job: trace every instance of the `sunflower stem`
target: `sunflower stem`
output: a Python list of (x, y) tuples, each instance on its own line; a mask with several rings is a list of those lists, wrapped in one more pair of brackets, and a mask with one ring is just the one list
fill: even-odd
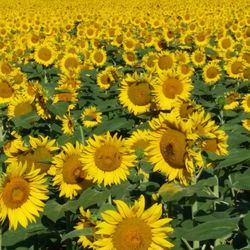
[(188, 250), (193, 250), (193, 249), (185, 238), (181, 237), (183, 238), (181, 238), (184, 243), (186, 246)]
[[(216, 185), (214, 185), (214, 189), (213, 192), (214, 190), (214, 194), (218, 199), (219, 197), (219, 185), (218, 178), (215, 174), (216, 181)], [(216, 210), (216, 205), (217, 201), (215, 201), (214, 204), (214, 210)]]
[(0, 250), (2, 249), (2, 225), (0, 225)]
[(80, 133), (81, 137), (81, 142), (84, 143), (84, 137), (85, 139), (82, 126), (79, 126)]

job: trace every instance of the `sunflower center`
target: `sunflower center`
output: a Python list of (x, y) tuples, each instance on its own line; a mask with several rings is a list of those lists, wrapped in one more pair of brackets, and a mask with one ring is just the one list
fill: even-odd
[(160, 142), (160, 150), (163, 157), (165, 161), (175, 168), (181, 168), (185, 165), (184, 156), (185, 158), (186, 148), (186, 139), (185, 135), (181, 132), (170, 128), (168, 128), (163, 135)]
[(240, 62), (236, 62), (232, 64), (231, 69), (233, 74), (237, 74), (241, 73), (241, 72), (243, 68), (243, 64)]
[(216, 77), (217, 77), (217, 76), (219, 73), (218, 69), (215, 67), (212, 67), (208, 68), (208, 69), (206, 74), (208, 78), (212, 79)]
[(121, 164), (122, 158), (121, 154), (118, 150), (118, 148), (112, 145), (104, 145), (97, 149), (97, 150), (94, 157), (96, 166), (100, 169), (104, 171), (113, 171), (119, 168)]
[(1, 71), (2, 73), (8, 75), (6, 74), (10, 74), (12, 70), (10, 65), (6, 62), (5, 62), (3, 63), (2, 63), (1, 67)]
[(21, 103), (16, 106), (15, 105), (14, 113), (15, 117), (21, 116), (33, 111), (33, 109), (32, 105), (28, 102), (23, 102), (25, 103)]
[(193, 106), (188, 104), (189, 103), (183, 103), (180, 108), (180, 116), (183, 118), (187, 118), (194, 112), (194, 108)]
[(122, 250), (148, 250), (150, 246), (152, 239), (152, 234), (150, 226), (140, 218), (127, 218), (118, 224), (113, 235), (113, 244), (115, 248), (115, 249)]
[(38, 57), (42, 60), (44, 61), (48, 61), (50, 60), (52, 55), (51, 50), (45, 47), (40, 49), (39, 49), (38, 53)]
[(222, 42), (222, 48), (227, 49), (231, 46), (231, 42), (230, 39), (224, 39)]
[(245, 79), (250, 80), (250, 68), (246, 68), (243, 73), (244, 80)]
[(10, 98), (13, 94), (13, 90), (9, 85), (7, 81), (3, 80), (0, 83), (0, 97), (5, 98)]
[(83, 166), (82, 165), (79, 159), (79, 156), (77, 155), (70, 155), (65, 161), (63, 167), (63, 173), (62, 171), (64, 181), (69, 184), (78, 184), (82, 182), (85, 176), (84, 172), (82, 169)]
[(7, 183), (3, 189), (3, 195), (2, 193), (3, 200), (5, 204), (8, 208), (14, 209), (19, 207), (22, 206), (23, 203), (25, 203), (29, 196), (30, 189), (27, 181), (20, 177), (14, 177)]
[(149, 84), (145, 82), (140, 82), (142, 83), (133, 83), (129, 86), (128, 91), (128, 96), (130, 100), (134, 105), (143, 106), (148, 105), (151, 101), (152, 97), (151, 96), (151, 91), (150, 86)]
[(174, 99), (176, 96), (181, 94), (183, 90), (183, 84), (181, 80), (174, 78), (170, 78), (165, 80), (162, 86), (162, 89), (165, 96), (166, 97), (170, 99)]
[(73, 68), (77, 68), (79, 64), (78, 65), (78, 61), (77, 59), (73, 57), (70, 57), (66, 59), (64, 64), (65, 68), (69, 70), (69, 69)]
[(203, 150), (213, 152), (215, 153), (217, 149), (217, 139), (210, 139), (205, 141), (205, 145), (203, 146)]
[(111, 80), (108, 74), (105, 74), (101, 76), (101, 83), (105, 85), (109, 85), (111, 82)]
[(161, 56), (158, 60), (158, 65), (161, 70), (166, 70), (172, 68), (173, 64), (173, 58), (172, 60), (171, 56), (170, 56), (164, 55), (166, 56)]
[(202, 53), (198, 53), (196, 54), (195, 55), (195, 61), (199, 63), (202, 62), (204, 57)]
[(101, 63), (103, 61), (104, 57), (102, 53), (101, 52), (97, 52), (94, 54), (94, 58), (97, 63)]
[(239, 95), (236, 93), (232, 93), (227, 96), (227, 101), (230, 103), (234, 102), (238, 99), (236, 98), (239, 98)]
[(143, 139), (139, 139), (141, 140), (136, 141), (134, 145), (133, 144), (132, 149), (146, 149), (149, 145), (148, 141)]

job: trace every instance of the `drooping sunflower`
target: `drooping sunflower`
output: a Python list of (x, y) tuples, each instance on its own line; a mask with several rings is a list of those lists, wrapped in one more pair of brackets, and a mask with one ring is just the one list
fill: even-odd
[(214, 84), (220, 80), (221, 76), (221, 69), (217, 62), (215, 61), (213, 61), (209, 63), (203, 68), (203, 78), (206, 84)]
[(97, 75), (97, 84), (101, 89), (105, 89), (105, 90), (110, 88), (111, 87), (113, 83), (117, 78), (116, 68), (112, 66), (109, 66), (104, 69), (106, 70), (104, 70)]
[(34, 217), (39, 217), (39, 213), (42, 212), (45, 205), (44, 201), (45, 201), (49, 198), (47, 195), (48, 191), (44, 174), (39, 174), (39, 169), (27, 171), (27, 164), (17, 163), (8, 166), (6, 173), (3, 174), (0, 179), (0, 221), (3, 222), (7, 217), (9, 222), (9, 228), (16, 230), (19, 223), (22, 227), (26, 228), (30, 222), (35, 222), (36, 218)]
[(72, 135), (74, 133), (75, 129), (75, 122), (73, 118), (70, 114), (66, 114), (68, 115), (65, 115), (61, 118), (60, 119), (62, 123), (62, 128), (63, 134), (68, 135)]
[(187, 185), (190, 181), (191, 177), (195, 174), (196, 167), (198, 168), (202, 167), (203, 163), (201, 155), (200, 150), (195, 148), (196, 142), (196, 138), (193, 134), (191, 130), (191, 124), (187, 122), (184, 122), (180, 119), (176, 119), (175, 113), (168, 114), (160, 114), (159, 118), (157, 118), (150, 123), (150, 125), (153, 130), (149, 136), (149, 147), (147, 148), (149, 161), (154, 165), (154, 171), (159, 171), (168, 177), (168, 181), (179, 180), (182, 184)]
[[(95, 220), (91, 214), (90, 210), (84, 210), (83, 207), (80, 207), (80, 215), (81, 213), (80, 223), (79, 221), (75, 227), (74, 225), (74, 229), (78, 230), (91, 227), (93, 231), (95, 231), (96, 226), (98, 222), (96, 219)], [(80, 236), (77, 242), (82, 245), (83, 248), (94, 248), (94, 246), (93, 244), (95, 240), (95, 238), (92, 234), (91, 236)], [(94, 233), (96, 232), (92, 232)]]
[(121, 83), (119, 98), (119, 100), (124, 107), (128, 108), (129, 112), (133, 113), (136, 115), (144, 113), (149, 111), (152, 103), (152, 95), (153, 89), (151, 77), (147, 74), (141, 75), (134, 73), (133, 75), (129, 75), (129, 73)]
[(175, 71), (167, 71), (165, 72), (160, 74), (158, 78), (156, 80), (154, 88), (155, 88), (154, 92), (156, 97), (156, 100), (161, 108), (162, 109), (170, 110), (180, 98), (184, 100), (186, 100), (190, 97), (193, 86), (192, 86), (190, 78), (188, 78), (182, 75), (178, 75)]
[(145, 199), (142, 195), (134, 204), (131, 208), (126, 203), (121, 200), (115, 200), (114, 202), (116, 206), (116, 211), (112, 210), (107, 210), (102, 213), (103, 222), (98, 223), (96, 233), (96, 234), (101, 237), (94, 242), (95, 249), (104, 250), (156, 250), (171, 249), (174, 245), (166, 239), (173, 229), (167, 225), (172, 219), (167, 217), (160, 219), (162, 215), (162, 205), (156, 203), (149, 208), (145, 210)]
[(91, 54), (90, 58), (92, 62), (95, 66), (100, 67), (104, 65), (107, 59), (106, 51), (102, 49), (95, 49)]
[(80, 160), (83, 153), (83, 145), (78, 142), (74, 145), (70, 143), (65, 144), (62, 148), (62, 151), (57, 155), (53, 157), (52, 164), (53, 164), (49, 170), (48, 173), (53, 176), (53, 186), (58, 186), (60, 191), (59, 195), (60, 197), (64, 196), (71, 199), (76, 196), (82, 191), (92, 185), (92, 182), (86, 179), (87, 177), (87, 172), (83, 168), (84, 166)]
[(246, 112), (250, 112), (250, 94), (246, 94), (243, 98), (241, 105), (245, 113)]
[(135, 160), (135, 155), (129, 153), (126, 147), (126, 143), (122, 138), (118, 138), (116, 134), (112, 137), (109, 132), (107, 134), (96, 136), (98, 135), (94, 135), (93, 138), (88, 138), (87, 145), (84, 149), (81, 160), (84, 166), (83, 168), (92, 181), (100, 184), (104, 183), (104, 186), (115, 184), (120, 184), (122, 180), (126, 180), (129, 174), (129, 168), (134, 166)]
[(97, 108), (94, 106), (90, 106), (92, 107), (85, 108), (82, 114), (81, 113), (82, 124), (86, 127), (90, 128), (95, 127), (102, 122), (102, 113), (97, 111)]
[(34, 56), (34, 60), (38, 63), (43, 65), (47, 67), (48, 66), (54, 63), (55, 60), (57, 56), (56, 50), (55, 49), (51, 44), (47, 43), (43, 43), (35, 48)]
[(226, 104), (224, 105), (224, 109), (227, 110), (232, 110), (238, 107), (239, 105), (240, 94), (234, 91), (231, 91), (224, 94), (226, 100)]

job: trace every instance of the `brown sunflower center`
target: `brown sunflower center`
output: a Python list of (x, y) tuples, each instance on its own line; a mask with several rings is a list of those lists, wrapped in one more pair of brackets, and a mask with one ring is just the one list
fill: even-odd
[(78, 61), (75, 57), (69, 57), (65, 60), (64, 64), (65, 68), (69, 70), (73, 68), (77, 68), (79, 66)]
[(247, 69), (244, 69), (243, 75), (244, 79), (250, 80), (250, 68), (245, 68)]
[(163, 135), (160, 142), (160, 150), (163, 157), (165, 161), (175, 168), (183, 168), (184, 165), (185, 167), (185, 163), (184, 159), (186, 151), (186, 139), (185, 135), (181, 132), (170, 128), (168, 128)]
[(241, 73), (241, 72), (243, 68), (243, 64), (240, 62), (234, 62), (231, 66), (231, 70), (233, 74), (237, 74)]
[(203, 147), (202, 146), (203, 150), (208, 151), (215, 153), (217, 149), (217, 139), (210, 139), (205, 141), (205, 145)]
[(33, 109), (32, 105), (28, 102), (22, 102), (24, 103), (19, 103), (19, 104), (15, 106), (14, 113), (15, 117), (21, 116), (33, 111)]
[(104, 57), (102, 53), (100, 52), (96, 52), (94, 55), (94, 59), (97, 63), (101, 63), (103, 61)]
[(239, 98), (239, 94), (237, 93), (232, 93), (227, 96), (227, 101), (230, 103), (237, 101), (237, 98)]
[(194, 111), (194, 107), (191, 105), (187, 103), (183, 103), (180, 108), (180, 116), (183, 118), (188, 118)]
[(116, 226), (116, 228), (112, 238), (115, 249), (124, 250), (148, 250), (152, 241), (152, 234), (150, 226), (140, 218), (126, 218)]
[(181, 94), (183, 90), (183, 84), (181, 80), (174, 78), (169, 78), (165, 80), (162, 86), (162, 89), (165, 96), (170, 99), (174, 99), (176, 96)]
[(223, 49), (227, 49), (230, 48), (231, 44), (231, 43), (230, 39), (227, 38), (223, 40), (221, 44)]
[(3, 62), (1, 65), (1, 71), (2, 73), (8, 75), (6, 74), (10, 74), (12, 70), (10, 65), (6, 62)]
[(102, 84), (106, 85), (110, 85), (111, 81), (111, 80), (108, 74), (104, 74), (102, 75), (100, 80)]
[(161, 56), (158, 60), (158, 65), (161, 70), (166, 70), (172, 68), (173, 64), (173, 60), (171, 56), (165, 55), (163, 56)]
[(63, 167), (63, 173), (62, 171), (64, 181), (69, 184), (78, 184), (82, 182), (85, 176), (85, 174), (83, 170), (82, 169), (83, 167), (79, 159), (79, 156), (77, 155), (70, 155), (65, 161)]
[(41, 60), (45, 61), (49, 61), (51, 59), (52, 55), (51, 50), (45, 47), (41, 48), (40, 48), (38, 52), (38, 56)]
[(149, 142), (148, 141), (144, 139), (141, 139), (135, 142), (135, 143), (132, 147), (132, 149), (145, 149), (149, 146)]
[(145, 82), (140, 82), (142, 83), (132, 83), (128, 88), (128, 95), (129, 99), (134, 105), (143, 106), (148, 105), (151, 101), (152, 97), (151, 96), (151, 91), (150, 86), (149, 84)]
[(122, 160), (122, 156), (117, 147), (113, 145), (111, 145), (107, 144), (109, 145), (104, 145), (97, 149), (97, 150), (94, 157), (96, 166), (100, 169), (104, 171), (113, 171), (119, 168), (121, 164)]
[(212, 79), (216, 78), (219, 73), (218, 69), (215, 67), (210, 67), (209, 69), (208, 67), (206, 74), (208, 78)]
[(3, 80), (0, 83), (0, 97), (5, 98), (9, 98), (13, 95), (14, 91), (13, 90), (9, 85), (7, 81)]
[(19, 207), (22, 206), (23, 203), (25, 203), (29, 196), (30, 188), (29, 189), (29, 184), (27, 181), (20, 177), (14, 177), (7, 183), (3, 189), (3, 195), (2, 193), (3, 200), (5, 204), (8, 208), (14, 209)]
[(203, 61), (204, 55), (202, 53), (198, 53), (194, 55), (196, 56), (194, 57), (196, 62), (200, 63)]

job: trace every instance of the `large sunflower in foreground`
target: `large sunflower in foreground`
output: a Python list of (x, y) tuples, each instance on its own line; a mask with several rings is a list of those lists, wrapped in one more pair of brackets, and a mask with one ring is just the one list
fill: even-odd
[(29, 222), (35, 222), (36, 218), (34, 217), (39, 217), (39, 212), (42, 212), (45, 205), (44, 201), (48, 199), (47, 192), (48, 192), (47, 187), (45, 184), (46, 179), (44, 178), (44, 174), (39, 174), (39, 169), (27, 171), (27, 164), (19, 164), (15, 163), (8, 166), (6, 173), (1, 176), (0, 181), (0, 221), (4, 222), (7, 217), (9, 221), (9, 228), (17, 229), (18, 224), (26, 228)]
[(159, 77), (156, 80), (156, 85), (154, 86), (155, 90), (154, 92), (156, 96), (156, 100), (159, 104), (160, 108), (163, 109), (169, 110), (173, 107), (174, 107), (176, 103), (180, 98), (184, 100), (187, 100), (190, 96), (193, 86), (192, 86), (190, 78), (187, 77), (182, 75), (179, 75), (173, 71), (168, 71), (160, 73)]
[(152, 103), (152, 92), (153, 88), (151, 84), (152, 80), (151, 79), (148, 75), (145, 75), (141, 76), (136, 73), (132, 74), (134, 75), (127, 75), (127, 77), (122, 81), (120, 90), (119, 99), (121, 103), (124, 107), (128, 108), (128, 110), (136, 115), (143, 113), (148, 112)]
[(149, 123), (151, 127), (155, 131), (150, 132), (149, 138), (149, 147), (147, 148), (149, 161), (154, 165), (154, 171), (159, 171), (168, 177), (168, 181), (179, 180), (182, 184), (186, 185), (190, 182), (191, 178), (195, 173), (196, 167), (199, 168), (203, 165), (201, 154), (199, 149), (195, 147), (196, 140), (195, 139), (196, 137), (192, 134), (191, 129), (191, 125), (189, 122), (185, 122), (180, 119), (176, 119), (175, 112), (168, 114), (161, 114), (159, 118), (154, 120)]
[(49, 169), (48, 173), (54, 176), (53, 181), (53, 186), (59, 186), (60, 191), (59, 196), (64, 196), (71, 199), (79, 194), (83, 190), (87, 188), (92, 185), (92, 182), (86, 180), (86, 171), (83, 170), (83, 165), (80, 160), (80, 158), (83, 153), (83, 145), (78, 142), (77, 141), (75, 147), (72, 143), (68, 143), (62, 147), (62, 152), (57, 155), (53, 158), (52, 162), (54, 165)]
[(164, 218), (160, 219), (162, 215), (162, 204), (155, 204), (146, 210), (145, 209), (145, 199), (142, 195), (134, 204), (131, 208), (126, 203), (121, 200), (115, 200), (117, 211), (111, 210), (107, 210), (102, 213), (103, 222), (100, 222), (97, 226), (97, 230), (95, 233), (101, 237), (94, 242), (96, 249), (103, 250), (163, 250), (172, 248), (174, 245), (167, 240), (168, 234), (172, 232), (172, 228), (166, 225), (173, 219), (169, 218)]
[(81, 160), (83, 163), (84, 167), (83, 169), (87, 172), (87, 176), (93, 181), (99, 184), (103, 183), (105, 186), (115, 184), (120, 184), (122, 180), (126, 180), (129, 173), (129, 167), (133, 167), (135, 162), (135, 155), (129, 154), (126, 148), (126, 143), (122, 138), (118, 138), (117, 135), (111, 136), (109, 132), (107, 134), (98, 136), (94, 134), (93, 138), (89, 138), (87, 142), (88, 144), (85, 148)]

